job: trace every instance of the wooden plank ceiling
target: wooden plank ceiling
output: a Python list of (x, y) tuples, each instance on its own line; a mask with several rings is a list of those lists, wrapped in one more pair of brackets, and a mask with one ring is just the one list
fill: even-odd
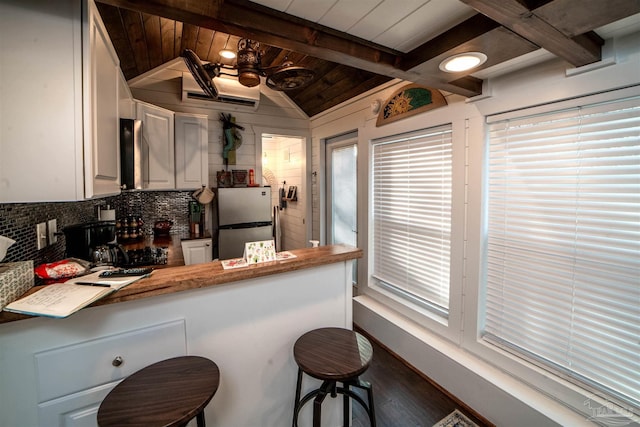
[[(640, 0), (461, 0), (471, 12), (461, 23), (436, 6), (436, 1), (422, 0), (423, 6), (414, 13), (439, 12), (444, 16), (436, 18), (447, 27), (442, 32), (426, 40), (419, 40), (415, 47), (405, 52), (365, 40), (349, 33), (246, 0), (146, 0), (97, 0), (99, 10), (118, 54), (125, 77), (129, 80), (178, 57), (185, 48), (193, 49), (203, 61), (233, 64), (219, 56), (219, 51), (226, 47), (235, 51), (240, 38), (250, 38), (260, 42), (263, 52), (262, 67), (279, 65), (287, 58), (295, 63), (313, 69), (316, 73), (316, 79), (307, 87), (285, 93), (310, 117), (394, 78), (398, 78), (469, 97), (481, 94), (482, 82), (473, 73), (543, 48), (575, 67), (600, 61), (603, 39), (592, 30), (640, 12)], [(439, 70), (439, 63), (448, 56), (469, 51), (481, 51), (489, 58), (484, 65), (470, 72), (450, 74)], [(338, 3), (349, 8), (349, 0), (334, 0), (331, 7)], [(291, 0), (285, 3), (299, 5), (308, 0)], [(398, 0), (379, 0), (378, 5), (389, 2), (399, 5)]]

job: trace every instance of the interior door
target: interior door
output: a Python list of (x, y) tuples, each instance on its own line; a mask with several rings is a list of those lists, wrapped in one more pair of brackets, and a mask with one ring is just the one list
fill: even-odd
[[(357, 219), (358, 215), (357, 196), (357, 133), (349, 134), (327, 140), (326, 145), (326, 190), (327, 210), (326, 214), (327, 222), (327, 234), (326, 239), (328, 244), (346, 244), (356, 247), (358, 246), (358, 226)], [(354, 261), (353, 276), (353, 284), (357, 282), (357, 261)]]

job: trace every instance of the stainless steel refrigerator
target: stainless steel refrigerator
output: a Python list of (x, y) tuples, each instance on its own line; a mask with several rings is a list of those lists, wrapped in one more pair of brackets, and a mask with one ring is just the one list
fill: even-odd
[(268, 240), (273, 239), (273, 232), (271, 212), (271, 187), (248, 187), (246, 188), (219, 188), (215, 199), (217, 203), (218, 231), (218, 253), (219, 259), (239, 258), (243, 256), (245, 242)]

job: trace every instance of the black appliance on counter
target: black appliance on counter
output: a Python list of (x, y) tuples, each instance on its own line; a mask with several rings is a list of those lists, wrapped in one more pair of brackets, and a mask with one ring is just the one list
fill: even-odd
[(105, 247), (114, 254), (110, 258), (112, 264), (116, 265), (121, 263), (128, 264), (128, 256), (121, 246), (116, 243), (116, 230), (115, 221), (94, 221), (96, 222), (85, 223), (68, 226), (63, 229), (66, 245), (66, 257), (73, 257), (89, 261), (95, 261), (94, 256), (98, 247), (103, 251)]
[[(141, 246), (134, 242), (132, 249), (130, 244), (119, 245), (116, 240), (116, 221), (97, 221), (89, 223), (77, 224), (63, 228), (66, 242), (66, 256), (90, 261), (95, 265), (115, 265), (121, 267), (132, 267), (168, 264), (168, 247), (164, 246), (160, 247)], [(108, 253), (105, 259), (105, 251)]]
[(144, 248), (132, 249), (125, 249), (129, 261), (127, 267), (134, 267), (156, 265), (165, 265), (168, 261), (168, 247), (155, 247), (145, 246)]

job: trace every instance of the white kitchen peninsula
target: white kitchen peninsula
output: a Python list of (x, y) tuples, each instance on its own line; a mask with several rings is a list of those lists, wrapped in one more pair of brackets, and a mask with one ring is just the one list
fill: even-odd
[[(78, 426), (95, 425), (95, 414), (101, 400), (118, 381), (150, 363), (170, 357), (185, 354), (209, 357), (219, 366), (221, 374), (220, 387), (205, 412), (209, 424), (219, 426), (280, 427), (291, 423), (297, 369), (291, 353), (295, 340), (306, 331), (323, 326), (352, 327), (351, 260), (362, 256), (362, 251), (352, 247), (338, 245), (292, 251), (298, 258), (267, 263), (234, 270), (223, 270), (219, 262), (162, 269), (65, 319), (34, 318), (4, 312), (0, 313), (0, 425), (43, 426), (61, 425)], [(339, 425), (339, 399), (324, 402), (324, 425)], [(311, 416), (309, 404), (300, 417), (300, 426), (310, 425)], [(308, 379), (304, 386), (309, 389), (316, 384)]]

